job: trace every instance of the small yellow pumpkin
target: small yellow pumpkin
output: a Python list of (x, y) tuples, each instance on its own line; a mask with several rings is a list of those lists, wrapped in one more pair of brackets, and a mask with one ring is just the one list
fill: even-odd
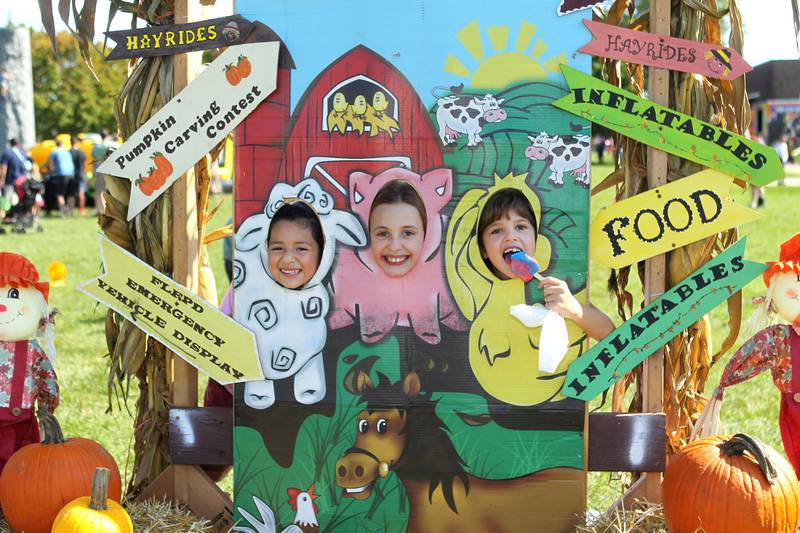
[(107, 468), (98, 467), (95, 472), (92, 483), (92, 495), (77, 498), (66, 505), (58, 514), (53, 524), (52, 533), (133, 533), (133, 527), (132, 522), (128, 514), (122, 506), (113, 500), (107, 498), (110, 472)]

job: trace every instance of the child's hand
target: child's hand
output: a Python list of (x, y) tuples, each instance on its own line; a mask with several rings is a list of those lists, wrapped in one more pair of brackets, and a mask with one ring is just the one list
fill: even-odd
[(565, 281), (552, 277), (547, 277), (540, 281), (538, 287), (544, 289), (544, 297), (545, 305), (548, 309), (556, 312), (563, 317), (575, 321), (579, 321), (583, 314), (583, 307), (572, 294)]

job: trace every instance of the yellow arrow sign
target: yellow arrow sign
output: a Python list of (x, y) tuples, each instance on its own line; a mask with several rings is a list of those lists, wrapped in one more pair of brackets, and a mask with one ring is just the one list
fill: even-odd
[(713, 170), (707, 170), (601, 209), (590, 225), (590, 251), (592, 258), (612, 268), (619, 268), (678, 248), (708, 236), (757, 219), (760, 215), (755, 211), (734, 203), (728, 194), (734, 178)]
[(208, 302), (100, 235), (100, 244), (104, 273), (78, 286), (80, 291), (117, 312), (201, 371), (222, 384), (244, 381), (264, 379), (257, 353), (254, 335)]

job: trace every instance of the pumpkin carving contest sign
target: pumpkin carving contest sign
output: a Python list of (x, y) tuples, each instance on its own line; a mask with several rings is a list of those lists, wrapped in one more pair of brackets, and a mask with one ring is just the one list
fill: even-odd
[(109, 157), (98, 168), (99, 172), (130, 179), (132, 183), (128, 215), (129, 221), (163, 192), (234, 129), (251, 111), (275, 89), (279, 46), (279, 42), (262, 42), (231, 47), (218, 57), (196, 78), (138, 129)]
[(662, 150), (761, 186), (784, 177), (783, 165), (774, 149), (721, 128), (654, 103), (565, 65), (562, 69), (571, 93), (552, 104), (636, 140)]

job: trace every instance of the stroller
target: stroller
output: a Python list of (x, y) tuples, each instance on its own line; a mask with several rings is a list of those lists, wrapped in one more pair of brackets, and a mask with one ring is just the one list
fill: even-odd
[(27, 177), (20, 177), (15, 185), (16, 191), (19, 201), (7, 212), (4, 223), (12, 225), (12, 232), (17, 233), (25, 233), (32, 230), (42, 232), (43, 228), (39, 222), (38, 217), (35, 212), (39, 206), (44, 190), (44, 184), (40, 181)]

